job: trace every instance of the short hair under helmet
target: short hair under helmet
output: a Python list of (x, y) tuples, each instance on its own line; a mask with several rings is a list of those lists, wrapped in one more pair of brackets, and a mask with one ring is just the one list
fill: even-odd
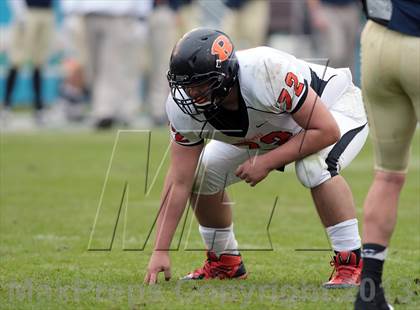
[[(187, 33), (178, 41), (173, 50), (171, 55), (169, 69), (167, 76), (173, 99), (183, 112), (192, 116), (205, 112), (213, 112), (217, 110), (218, 106), (229, 93), (237, 79), (239, 67), (233, 44), (226, 34), (217, 30), (206, 28), (196, 28)], [(186, 89), (197, 87), (204, 85), (206, 91), (198, 96), (193, 98), (188, 95)]]

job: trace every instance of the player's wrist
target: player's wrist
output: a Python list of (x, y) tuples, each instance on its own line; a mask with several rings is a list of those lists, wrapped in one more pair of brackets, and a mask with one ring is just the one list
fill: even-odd
[(156, 255), (168, 255), (169, 251), (169, 247), (155, 247), (153, 250), (153, 254)]
[(263, 165), (267, 171), (268, 173), (277, 168), (277, 164), (275, 160), (274, 161), (271, 155), (272, 154), (267, 153), (267, 154), (262, 155), (261, 154), (260, 159)]
[(163, 254), (168, 253), (170, 246), (170, 241), (169, 243), (162, 240), (156, 242), (153, 249), (153, 254)]

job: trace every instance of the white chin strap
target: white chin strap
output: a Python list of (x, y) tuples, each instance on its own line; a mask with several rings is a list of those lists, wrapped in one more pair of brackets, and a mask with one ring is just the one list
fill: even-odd
[(197, 111), (201, 112), (205, 112), (208, 107), (212, 105), (212, 102), (210, 101), (206, 101), (208, 102), (200, 103), (199, 105), (195, 104), (195, 106), (197, 110)]

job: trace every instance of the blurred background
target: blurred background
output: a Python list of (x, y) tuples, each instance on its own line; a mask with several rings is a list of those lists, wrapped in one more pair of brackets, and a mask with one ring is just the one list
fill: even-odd
[(169, 91), (166, 79), (170, 53), (176, 41), (186, 32), (195, 27), (204, 26), (217, 28), (226, 32), (232, 38), (237, 50), (263, 45), (274, 47), (310, 61), (325, 64), (328, 58), (330, 67), (351, 67), (355, 83), (359, 84), (359, 35), (364, 22), (361, 7), (358, 0), (88, 0), (0, 0), (0, 97), (2, 103), (0, 109), (0, 130), (13, 131), (56, 128), (91, 128), (99, 130), (114, 128), (133, 128), (137, 129), (163, 126), (167, 122), (164, 106)]

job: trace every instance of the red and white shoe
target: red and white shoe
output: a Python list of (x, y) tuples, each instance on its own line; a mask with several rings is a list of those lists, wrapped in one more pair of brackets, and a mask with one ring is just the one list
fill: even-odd
[(362, 270), (363, 263), (362, 259), (358, 259), (355, 253), (350, 251), (346, 252), (340, 252), (335, 255), (330, 263), (334, 268), (333, 272), (328, 282), (324, 283), (323, 287), (328, 289), (339, 288), (346, 288), (358, 286), (360, 285), (361, 274)]
[(244, 265), (241, 258), (241, 255), (225, 254), (221, 254), (219, 258), (214, 254), (216, 253), (209, 251), (207, 253), (207, 259), (204, 264), (204, 266), (190, 273), (180, 280), (191, 280), (214, 279), (244, 279), (248, 276)]

